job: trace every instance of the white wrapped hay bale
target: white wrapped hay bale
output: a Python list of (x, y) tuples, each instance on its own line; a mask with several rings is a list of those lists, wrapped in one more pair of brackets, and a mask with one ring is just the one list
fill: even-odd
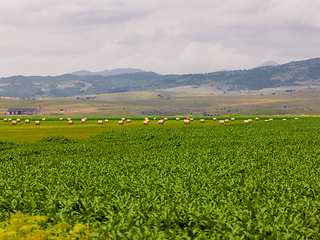
[(190, 120), (186, 119), (185, 121), (184, 119), (184, 124), (190, 125), (188, 124), (190, 124)]
[(200, 123), (205, 123), (205, 119), (200, 119)]

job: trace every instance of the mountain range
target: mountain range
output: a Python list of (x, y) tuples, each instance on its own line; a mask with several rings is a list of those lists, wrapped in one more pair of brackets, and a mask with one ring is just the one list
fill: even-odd
[(111, 70), (106, 70), (98, 72), (91, 72), (86, 70), (82, 70), (71, 73), (71, 74), (79, 76), (94, 75), (108, 76), (124, 74), (131, 74), (141, 72), (145, 72), (144, 70), (131, 68), (119, 68)]
[[(275, 63), (274, 66), (263, 66), (247, 70), (221, 71), (202, 74), (177, 74), (163, 75), (152, 72), (148, 72), (138, 69), (117, 69), (108, 71), (111, 75), (103, 76), (102, 74), (109, 74), (106, 71), (94, 73), (83, 71), (57, 76), (14, 76), (0, 79), (0, 96), (9, 97), (29, 98), (46, 97), (65, 97), (112, 93), (123, 92), (153, 90), (166, 89), (173, 89), (186, 86), (199, 90), (201, 87), (207, 89), (218, 89), (221, 94), (238, 93), (249, 91), (256, 91), (268, 88), (269, 89), (282, 87), (286, 88), (299, 87), (320, 86), (320, 58), (292, 62), (285, 64), (279, 65)], [(114, 75), (117, 71), (121, 74)]]

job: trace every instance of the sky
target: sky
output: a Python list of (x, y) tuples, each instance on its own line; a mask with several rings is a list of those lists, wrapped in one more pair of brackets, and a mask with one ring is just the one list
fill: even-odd
[(55, 76), (80, 70), (99, 71), (131, 67), (164, 74), (173, 74), (202, 73), (224, 70), (249, 69), (268, 61), (275, 61), (280, 64), (320, 57), (320, 1), (316, 0), (172, 0), (15, 0), (2, 0), (0, 4), (0, 76), (27, 75)]

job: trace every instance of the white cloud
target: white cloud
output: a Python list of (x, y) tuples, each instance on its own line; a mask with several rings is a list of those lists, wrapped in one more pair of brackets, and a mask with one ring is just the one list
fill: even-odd
[(320, 16), (317, 12), (320, 7), (320, 2), (315, 0), (285, 0), (281, 1), (271, 0), (228, 0), (224, 1), (192, 0), (149, 0), (94, 0), (90, 1), (80, 0), (65, 1), (61, 0), (0, 1), (0, 31), (2, 32), (0, 42), (0, 77), (19, 74), (30, 75), (56, 75), (83, 69), (95, 71), (120, 67), (132, 67), (164, 73), (187, 73), (210, 72), (223, 69), (237, 69), (253, 67), (267, 60), (273, 60), (280, 63), (316, 57), (320, 55), (320, 33)]

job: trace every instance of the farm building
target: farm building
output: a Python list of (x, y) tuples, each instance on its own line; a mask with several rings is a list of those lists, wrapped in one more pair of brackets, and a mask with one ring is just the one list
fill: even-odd
[(37, 108), (10, 108), (7, 110), (7, 114), (10, 115), (37, 115), (38, 113), (38, 112)]

